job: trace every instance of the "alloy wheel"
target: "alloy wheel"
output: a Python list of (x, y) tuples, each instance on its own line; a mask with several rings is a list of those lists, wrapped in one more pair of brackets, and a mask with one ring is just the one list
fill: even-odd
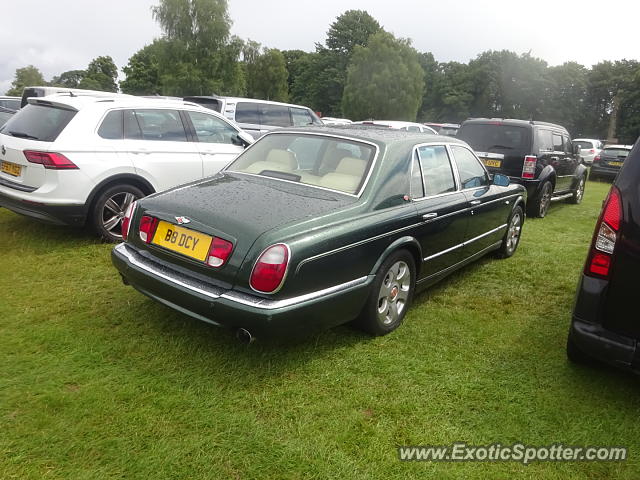
[(377, 315), (380, 322), (385, 325), (389, 325), (398, 322), (403, 313), (407, 303), (411, 286), (411, 271), (408, 264), (401, 260), (392, 265), (390, 269), (386, 272), (379, 291), (378, 298)]
[(102, 225), (105, 231), (117, 238), (121, 238), (122, 236), (121, 226), (126, 212), (131, 203), (136, 200), (136, 196), (132, 193), (128, 192), (119, 192), (111, 196), (105, 201), (102, 213)]
[(513, 215), (511, 220), (507, 234), (506, 243), (506, 250), (510, 255), (515, 249), (517, 247), (521, 232), (521, 227), (522, 221), (519, 211)]

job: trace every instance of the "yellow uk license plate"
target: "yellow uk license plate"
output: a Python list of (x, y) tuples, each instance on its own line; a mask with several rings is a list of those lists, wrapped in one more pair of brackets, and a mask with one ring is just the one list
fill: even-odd
[(623, 165), (623, 162), (617, 162), (613, 161), (615, 162), (609, 162), (609, 163), (610, 166), (614, 166), (619, 167)]
[(2, 163), (1, 170), (3, 172), (13, 176), (20, 176), (21, 172), (21, 166), (10, 162), (3, 161)]
[(487, 167), (491, 167), (500, 168), (501, 166), (501, 160), (489, 159), (482, 159), (484, 163)]
[(174, 225), (164, 221), (160, 221), (153, 238), (152, 243), (181, 254), (201, 261), (205, 261), (212, 241), (212, 237), (195, 231)]

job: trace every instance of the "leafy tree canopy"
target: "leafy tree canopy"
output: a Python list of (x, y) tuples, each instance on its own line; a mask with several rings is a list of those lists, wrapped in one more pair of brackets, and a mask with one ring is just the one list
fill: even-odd
[(24, 88), (28, 86), (36, 86), (47, 85), (40, 71), (34, 65), (30, 65), (26, 67), (17, 69), (15, 73), (15, 76), (10, 89), (6, 93), (6, 95), (13, 96), (21, 96)]

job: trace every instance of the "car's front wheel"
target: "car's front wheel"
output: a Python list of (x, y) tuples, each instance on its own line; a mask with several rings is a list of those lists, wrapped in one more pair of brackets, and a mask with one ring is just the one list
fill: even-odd
[(129, 206), (136, 200), (145, 196), (143, 192), (138, 188), (132, 185), (125, 184), (110, 187), (100, 193), (95, 201), (92, 214), (93, 229), (105, 240), (111, 242), (117, 242), (122, 240), (122, 222), (125, 214)]
[(360, 316), (356, 321), (356, 325), (361, 329), (375, 336), (385, 335), (396, 329), (401, 324), (412, 301), (415, 288), (416, 276), (415, 262), (412, 255), (407, 250), (401, 250), (389, 256), (378, 270), (368, 300)]
[(519, 244), (524, 217), (524, 213), (521, 206), (516, 206), (512, 212), (507, 223), (507, 229), (500, 248), (498, 252), (499, 257), (504, 258), (511, 257), (515, 252)]
[(584, 194), (586, 179), (586, 175), (583, 175), (579, 180), (571, 198), (570, 197), (570, 202), (574, 204), (581, 204)]

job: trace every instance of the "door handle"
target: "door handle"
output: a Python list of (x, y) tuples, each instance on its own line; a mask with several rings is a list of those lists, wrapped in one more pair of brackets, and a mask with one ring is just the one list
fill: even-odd
[(481, 204), (482, 202), (479, 200), (474, 200), (470, 202), (470, 206), (471, 205), (473, 206)]
[(429, 220), (437, 217), (438, 215), (438, 213), (434, 212), (425, 214), (422, 216), (423, 220)]

